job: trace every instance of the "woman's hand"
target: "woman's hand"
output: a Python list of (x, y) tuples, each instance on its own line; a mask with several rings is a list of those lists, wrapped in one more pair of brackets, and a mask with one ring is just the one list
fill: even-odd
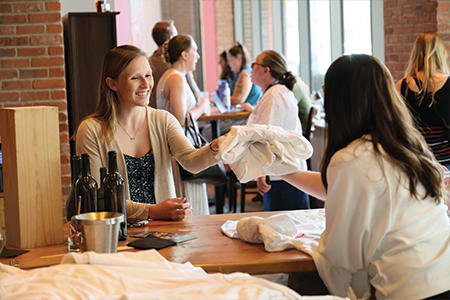
[(251, 104), (247, 103), (243, 103), (240, 108), (242, 111), (246, 111), (251, 113), (252, 112), (254, 108)]
[(267, 184), (266, 181), (266, 176), (262, 176), (257, 179), (257, 189), (259, 194), (263, 196), (263, 195), (271, 189), (271, 185)]
[(189, 202), (183, 203), (187, 198), (170, 198), (158, 204), (150, 205), (149, 209), (149, 213), (148, 215), (149, 219), (162, 219), (181, 220), (186, 218), (193, 213), (193, 209)]

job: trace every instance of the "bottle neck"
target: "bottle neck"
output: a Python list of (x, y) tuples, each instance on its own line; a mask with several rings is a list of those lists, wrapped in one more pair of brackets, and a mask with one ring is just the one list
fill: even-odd
[(110, 151), (108, 154), (108, 168), (110, 173), (116, 173), (118, 172), (117, 161), (117, 152), (113, 151)]
[(91, 175), (90, 168), (90, 161), (89, 156), (83, 156), (82, 159), (82, 176), (84, 177), (89, 176)]
[(82, 170), (81, 157), (77, 157), (72, 160), (72, 183), (74, 186), (76, 182), (82, 175)]

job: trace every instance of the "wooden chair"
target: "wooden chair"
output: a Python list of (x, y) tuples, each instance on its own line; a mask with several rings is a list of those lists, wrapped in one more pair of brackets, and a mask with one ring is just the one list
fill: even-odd
[[(315, 117), (318, 113), (318, 109), (314, 106), (312, 106), (309, 113), (307, 122), (305, 134), (304, 133), (305, 138), (309, 141), (311, 141), (312, 135), (315, 129), (314, 127), (314, 123)], [(311, 165), (311, 158), (310, 158), (306, 160), (307, 164), (308, 170), (312, 170)]]
[[(246, 194), (257, 194), (256, 187), (256, 181), (251, 181), (245, 184), (239, 182), (233, 172), (228, 172), (229, 180), (229, 211), (235, 213), (237, 208), (237, 189), (239, 188), (241, 193), (240, 194), (241, 208), (240, 213), (245, 212), (245, 198)], [(252, 189), (250, 191), (247, 189)]]

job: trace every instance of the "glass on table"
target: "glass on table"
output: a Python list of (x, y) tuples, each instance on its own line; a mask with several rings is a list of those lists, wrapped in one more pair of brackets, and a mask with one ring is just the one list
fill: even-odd
[(204, 113), (206, 115), (210, 115), (211, 110), (211, 106), (209, 96), (209, 92), (207, 91), (203, 91), (201, 92), (200, 93), (200, 99), (203, 98), (209, 99), (208, 100), (208, 105)]

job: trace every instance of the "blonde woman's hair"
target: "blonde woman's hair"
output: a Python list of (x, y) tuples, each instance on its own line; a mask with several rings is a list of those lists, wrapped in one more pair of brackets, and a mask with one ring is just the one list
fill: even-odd
[(96, 119), (101, 125), (101, 134), (100, 136), (103, 141), (107, 140), (109, 144), (113, 139), (117, 131), (117, 118), (119, 110), (119, 102), (115, 91), (111, 90), (106, 83), (106, 78), (110, 77), (115, 80), (130, 63), (134, 59), (142, 57), (147, 57), (146, 53), (137, 47), (130, 45), (124, 45), (111, 49), (105, 56), (103, 62), (102, 70), (99, 85), (99, 89), (98, 102), (96, 110), (93, 114), (87, 117)]
[[(408, 67), (405, 73), (406, 78), (410, 76), (417, 77), (417, 74), (422, 71), (424, 74), (424, 79), (419, 91), (418, 93), (427, 92), (430, 82), (435, 82), (435, 77), (436, 69), (449, 76), (449, 68), (447, 64), (447, 51), (443, 42), (438, 33), (434, 32), (425, 32), (420, 34), (416, 39), (412, 50)], [(434, 90), (431, 94), (433, 101), (435, 92)], [(423, 93), (420, 102), (425, 97), (425, 93)]]

